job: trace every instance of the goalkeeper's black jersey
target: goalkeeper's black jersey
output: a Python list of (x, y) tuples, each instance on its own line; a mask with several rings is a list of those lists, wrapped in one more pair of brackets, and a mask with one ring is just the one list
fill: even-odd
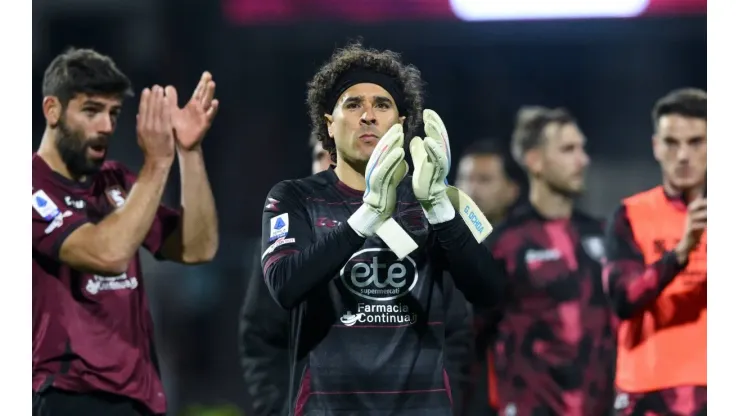
[[(406, 178), (397, 189), (397, 206), (394, 218), (418, 244), (419, 248), (400, 262), (378, 237), (364, 239), (345, 223), (362, 203), (362, 192), (351, 189), (339, 181), (332, 169), (304, 179), (280, 182), (270, 192), (264, 206), (262, 236), (263, 254), (261, 259), (267, 285), (276, 301), (285, 308), (291, 309), (291, 415), (452, 415), (451, 393), (443, 358), (445, 341), (445, 317), (453, 292), (450, 281), (443, 278), (443, 273), (451, 259), (449, 245), (438, 243), (440, 232), (445, 240), (466, 240), (466, 245), (458, 247), (472, 257), (488, 252), (476, 243), (460, 218), (450, 221), (447, 230), (432, 229), (413, 193), (410, 178)], [(473, 291), (484, 292), (482, 286), (459, 284), (469, 300)], [(465, 270), (475, 274), (469, 264)]]

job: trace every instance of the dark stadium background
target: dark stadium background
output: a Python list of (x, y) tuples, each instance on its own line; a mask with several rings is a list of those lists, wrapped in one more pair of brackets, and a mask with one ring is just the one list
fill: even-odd
[[(187, 97), (205, 68), (214, 73), (222, 109), (204, 147), (220, 217), (222, 244), (216, 260), (209, 265), (192, 268), (156, 263), (146, 256), (146, 280), (155, 316), (159, 347), (172, 414), (182, 414), (196, 405), (212, 406), (233, 405), (235, 414), (248, 414), (249, 405), (237, 360), (237, 316), (260, 228), (260, 213), (266, 192), (277, 181), (309, 174), (308, 120), (304, 103), (306, 82), (334, 48), (361, 35), (368, 46), (393, 49), (420, 68), (427, 84), (427, 107), (440, 112), (450, 132), (453, 155), (474, 139), (490, 136), (508, 140), (515, 110), (526, 103), (568, 107), (578, 118), (587, 137), (592, 159), (588, 192), (580, 202), (582, 207), (604, 217), (622, 197), (655, 184), (660, 177), (650, 148), (652, 102), (670, 89), (684, 86), (707, 87), (706, 1), (646, 0), (645, 11), (634, 17), (606, 19), (463, 22), (454, 15), (446, 0), (353, 2), (333, 0), (226, 0), (222, 3), (208, 0), (33, 0), (34, 150), (45, 128), (41, 108), (41, 78), (50, 59), (67, 46), (92, 47), (112, 56), (130, 76), (138, 90), (155, 83), (172, 83)], [(142, 161), (133, 130), (137, 99), (128, 102), (110, 155), (136, 169)], [(176, 204), (179, 184), (174, 172), (166, 199)]]

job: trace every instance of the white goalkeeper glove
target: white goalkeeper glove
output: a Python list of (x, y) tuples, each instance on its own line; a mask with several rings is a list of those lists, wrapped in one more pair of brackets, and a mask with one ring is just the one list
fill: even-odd
[(447, 178), (450, 168), (451, 155), (448, 136), (443, 122), (437, 113), (428, 109), (423, 112), (424, 129), (427, 137), (423, 140), (416, 136), (410, 143), (410, 150), (414, 168), (412, 179), (414, 193), (421, 205), (430, 224), (439, 224), (453, 219), (457, 210), (475, 238), (480, 244), (492, 231), (492, 227), (481, 211), (468, 195), (456, 188), (447, 185)]
[(455, 210), (446, 192), (447, 188), (446, 178), (450, 169), (450, 152), (448, 136), (444, 124), (438, 115), (432, 110), (423, 110), (424, 130), (427, 136), (424, 140), (415, 136), (410, 143), (410, 150), (414, 168), (412, 179), (413, 190), (416, 197), (419, 201), (430, 224), (438, 224), (452, 220), (455, 215)]
[(404, 134), (401, 124), (396, 124), (379, 140), (367, 164), (365, 174), (366, 188), (363, 198), (363, 203), (357, 211), (351, 215), (347, 222), (359, 235), (366, 237), (376, 235), (381, 238), (398, 257), (402, 258), (418, 247), (417, 245), (391, 217), (395, 209), (397, 197), (396, 188), (408, 172), (408, 166), (404, 159)]

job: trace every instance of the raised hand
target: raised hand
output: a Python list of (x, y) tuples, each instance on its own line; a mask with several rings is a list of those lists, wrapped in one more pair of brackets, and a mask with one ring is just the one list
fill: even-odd
[(447, 183), (446, 178), (450, 168), (450, 150), (446, 129), (440, 117), (433, 110), (424, 110), (423, 116), (426, 138), (414, 137), (410, 143), (410, 150), (414, 168), (412, 179), (413, 190), (431, 224), (436, 224), (448, 221), (454, 218), (455, 211), (447, 195)]
[(165, 95), (164, 90), (161, 86), (155, 85), (151, 90), (147, 88), (143, 90), (140, 100), (139, 111), (137, 115), (137, 135), (138, 143), (143, 151), (146, 160), (167, 161), (171, 162), (174, 157), (175, 149), (173, 133), (171, 97)]
[(192, 150), (199, 146), (211, 126), (219, 107), (219, 101), (214, 98), (216, 86), (211, 74), (206, 70), (203, 74), (190, 99), (183, 108), (178, 107), (177, 90), (169, 85), (166, 90), (166, 95), (172, 99), (172, 122), (174, 130), (175, 139), (179, 147), (184, 150)]

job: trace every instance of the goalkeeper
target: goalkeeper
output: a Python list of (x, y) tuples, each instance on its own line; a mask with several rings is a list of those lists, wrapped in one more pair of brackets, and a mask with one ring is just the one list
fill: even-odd
[(476, 218), (477, 209), (466, 197), (444, 183), (449, 167), (449, 148), (444, 126), (434, 111), (423, 111), (426, 139), (413, 139), (410, 149), (416, 172), (407, 178), (408, 166), (404, 160), (406, 135), (422, 122), (421, 78), (416, 67), (402, 64), (396, 52), (370, 50), (353, 44), (336, 52), (309, 84), (308, 99), (314, 130), (336, 163), (336, 167), (306, 178), (280, 182), (269, 192), (263, 213), (262, 264), (267, 285), (276, 302), (291, 312), (291, 372), (290, 411), (292, 415), (452, 415), (450, 384), (444, 363), (445, 317), (454, 289), (443, 276), (445, 269), (470, 302), (495, 305), (502, 292), (493, 258), (479, 242), (491, 229)]

